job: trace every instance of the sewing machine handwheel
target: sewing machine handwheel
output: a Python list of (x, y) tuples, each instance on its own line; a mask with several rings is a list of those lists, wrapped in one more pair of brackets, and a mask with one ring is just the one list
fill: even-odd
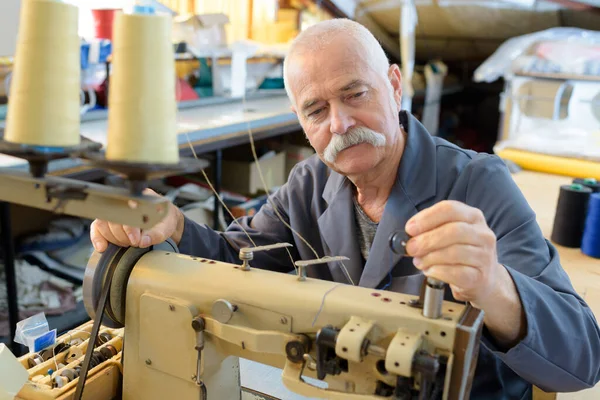
[(178, 248), (172, 240), (168, 240), (162, 243), (145, 249), (132, 247), (125, 248), (110, 244), (106, 250), (102, 253), (94, 251), (88, 262), (85, 272), (83, 284), (84, 304), (86, 310), (91, 319), (96, 320), (96, 311), (103, 286), (112, 265), (116, 263), (113, 274), (108, 301), (102, 321), (102, 325), (113, 328), (120, 328), (124, 326), (125, 318), (125, 303), (127, 284), (130, 275), (138, 260), (145, 254), (152, 250), (160, 250), (178, 252)]

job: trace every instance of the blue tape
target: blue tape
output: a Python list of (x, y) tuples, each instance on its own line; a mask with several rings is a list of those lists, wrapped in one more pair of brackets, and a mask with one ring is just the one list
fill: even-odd
[(60, 147), (40, 146), (29, 146), (30, 148), (39, 152), (48, 153), (61, 153), (65, 152), (65, 148), (64, 147)]
[(54, 329), (34, 339), (34, 347), (33, 351), (36, 352), (40, 351), (55, 344), (56, 340), (56, 335), (57, 331), (58, 330)]

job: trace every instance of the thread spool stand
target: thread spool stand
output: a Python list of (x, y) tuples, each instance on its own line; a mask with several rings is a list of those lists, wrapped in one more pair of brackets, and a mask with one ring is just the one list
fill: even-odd
[(91, 165), (124, 176), (128, 182), (131, 194), (137, 196), (141, 195), (143, 190), (147, 187), (149, 181), (182, 174), (197, 172), (207, 167), (209, 164), (207, 160), (191, 158), (184, 158), (180, 157), (178, 163), (168, 164), (151, 163), (110, 160), (106, 159), (105, 154), (97, 151), (90, 151), (82, 154), (81, 158)]
[(6, 141), (3, 137), (0, 140), (0, 153), (11, 156), (23, 159), (27, 161), (29, 165), (29, 170), (31, 175), (36, 178), (43, 178), (47, 172), (49, 161), (82, 156), (83, 153), (91, 151), (99, 151), (103, 145), (81, 136), (81, 141), (79, 145), (66, 147), (56, 147), (36, 146), (10, 142)]

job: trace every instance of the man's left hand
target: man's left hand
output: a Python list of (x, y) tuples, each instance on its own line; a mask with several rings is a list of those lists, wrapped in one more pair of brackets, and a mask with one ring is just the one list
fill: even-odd
[(506, 288), (507, 278), (512, 281), (506, 269), (497, 261), (496, 236), (488, 226), (482, 212), (478, 209), (456, 201), (444, 201), (420, 212), (408, 221), (405, 231), (412, 237), (407, 244), (407, 253), (414, 257), (414, 265), (426, 275), (449, 284), (455, 298), (460, 301), (468, 301), (476, 307), (483, 309), (487, 299), (491, 299), (499, 289)]

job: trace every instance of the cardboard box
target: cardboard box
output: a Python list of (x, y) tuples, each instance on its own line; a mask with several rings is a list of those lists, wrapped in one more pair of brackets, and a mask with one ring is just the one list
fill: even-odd
[(288, 144), (285, 148), (286, 154), (285, 170), (286, 180), (294, 166), (298, 163), (310, 157), (316, 153), (312, 147)]
[(229, 22), (229, 18), (226, 14), (216, 13), (215, 14), (185, 15), (175, 17), (173, 24), (173, 42), (177, 43), (182, 42), (186, 42), (189, 51), (198, 57), (202, 52), (208, 52), (227, 47), (227, 37), (225, 27)]
[[(264, 188), (260, 177), (257, 163), (251, 160), (223, 160), (222, 181), (222, 187), (227, 190), (245, 195), (254, 196), (260, 192), (264, 192)], [(284, 184), (287, 180), (285, 173), (286, 151), (277, 153), (271, 152), (267, 154), (259, 159), (259, 165), (263, 175), (269, 191)]]
[(266, 204), (268, 200), (267, 195), (263, 195), (256, 198), (243, 203), (236, 206), (231, 207), (231, 211), (235, 218), (239, 218), (245, 216), (254, 216), (262, 207), (262, 206)]

